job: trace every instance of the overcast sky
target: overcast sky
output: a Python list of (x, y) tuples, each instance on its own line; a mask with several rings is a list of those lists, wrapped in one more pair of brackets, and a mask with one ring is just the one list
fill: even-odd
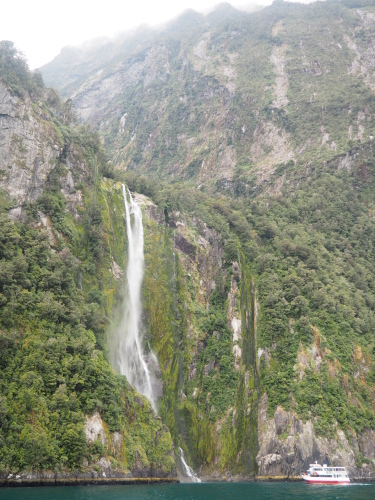
[[(32, 70), (50, 61), (60, 52), (61, 48), (67, 45), (77, 45), (96, 37), (114, 35), (119, 32), (134, 28), (142, 24), (156, 25), (169, 20), (188, 8), (192, 8), (198, 11), (205, 11), (220, 3), (220, 0), (64, 0), (60, 1), (48, 0), (3, 0), (1, 8), (0, 40), (11, 40), (26, 57)], [(233, 6), (244, 9), (247, 5), (270, 5), (273, 0), (228, 0)]]

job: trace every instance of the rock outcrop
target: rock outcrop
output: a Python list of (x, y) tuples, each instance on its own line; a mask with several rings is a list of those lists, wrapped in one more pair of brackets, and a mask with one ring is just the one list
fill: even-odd
[(35, 201), (42, 193), (48, 176), (56, 164), (56, 159), (60, 154), (60, 147), (55, 128), (43, 111), (41, 105), (32, 102), (28, 98), (24, 100), (12, 95), (0, 81), (0, 187), (10, 196), (12, 205), (11, 214), (17, 216), (21, 214), (22, 208), (26, 203)]
[[(315, 462), (346, 467), (352, 479), (375, 479), (375, 436), (372, 430), (366, 431), (356, 439), (353, 435), (349, 442), (347, 436), (337, 426), (333, 439), (315, 435), (313, 422), (309, 420), (304, 423), (291, 411), (285, 411), (280, 405), (275, 412), (273, 418), (269, 418), (267, 411), (268, 402), (267, 395), (263, 393), (258, 410), (259, 451), (257, 458), (259, 476), (277, 477), (296, 477), (309, 468), (309, 464)], [(356, 459), (359, 453), (368, 458), (368, 462), (359, 467)]]

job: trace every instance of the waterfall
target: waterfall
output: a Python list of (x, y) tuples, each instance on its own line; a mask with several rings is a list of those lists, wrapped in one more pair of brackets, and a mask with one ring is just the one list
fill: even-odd
[(184, 458), (184, 453), (180, 446), (179, 448), (180, 458), (186, 475), (192, 482), (196, 482), (197, 483), (201, 482), (201, 481), (197, 476), (193, 470), (186, 462)]
[(174, 230), (174, 234), (173, 251), (173, 273), (174, 281), (176, 278), (176, 260), (175, 247), (176, 245), (175, 240), (175, 236), (176, 230)]
[[(122, 184), (125, 207), (128, 248), (126, 276), (127, 276), (127, 299), (121, 324), (118, 334), (118, 344), (117, 361), (120, 373), (126, 376), (130, 384), (150, 401), (153, 408), (156, 412), (156, 396), (154, 388), (154, 375), (149, 367), (158, 362), (151, 350), (150, 360), (144, 351), (141, 324), (142, 305), (141, 300), (141, 288), (144, 272), (144, 242), (142, 216), (141, 208), (133, 199), (128, 189), (129, 203), (127, 199), (126, 187)], [(133, 223), (131, 220), (133, 214)]]

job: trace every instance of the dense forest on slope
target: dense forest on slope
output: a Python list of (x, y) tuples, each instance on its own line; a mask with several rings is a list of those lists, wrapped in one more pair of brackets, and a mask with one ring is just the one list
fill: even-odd
[[(40, 196), (29, 197), (21, 208), (21, 222), (14, 221), (14, 202), (2, 195), (1, 312), (2, 329), (4, 380), (1, 384), (2, 467), (40, 467), (43, 461), (20, 454), (23, 443), (31, 443), (31, 429), (38, 429), (47, 467), (74, 467), (107, 456), (115, 467), (157, 469), (166, 474), (173, 470), (172, 440), (202, 475), (208, 478), (299, 475), (313, 459), (347, 466), (352, 476), (374, 477), (375, 453), (375, 283), (374, 248), (375, 183), (373, 67), (374, 7), (372, 1), (318, 2), (307, 6), (279, 2), (250, 16), (223, 4), (207, 17), (190, 11), (160, 30), (142, 29), (109, 43), (67, 50), (41, 70), (48, 83), (60, 88), (68, 100), (64, 102), (53, 89), (45, 89), (40, 76), (31, 74), (10, 46), (3, 47), (1, 80), (21, 102), (32, 102), (36, 118), (52, 127), (58, 155)], [(145, 239), (145, 273), (143, 289), (145, 343), (158, 357), (162, 387), (157, 420), (149, 407), (108, 364), (113, 350), (111, 331), (119, 321), (126, 256), (121, 182), (125, 182), (143, 204)], [(90, 443), (82, 433), (88, 417), (98, 412), (112, 437)], [(15, 166), (22, 168), (23, 141), (14, 140)], [(14, 191), (5, 167), (0, 180), (6, 191)], [(124, 446), (116, 451), (113, 438), (121, 429)], [(60, 434), (62, 427), (81, 440)], [(74, 122), (73, 104), (81, 123)], [(8, 64), (9, 55), (20, 67)]]
[[(11, 43), (2, 43), (0, 47), (0, 78), (13, 95), (19, 96), (18, 107), (26, 106), (31, 98), (34, 118), (55, 128), (61, 153), (57, 158), (41, 197), (35, 202), (24, 205), (22, 221), (11, 220), (6, 212), (12, 207), (12, 201), (5, 193), (1, 192), (0, 252), (0, 472), (45, 469), (60, 471), (81, 468), (84, 463), (91, 470), (101, 456), (111, 456), (113, 468), (130, 472), (138, 460), (137, 467), (165, 474), (173, 472), (174, 462), (171, 456), (171, 438), (153, 412), (149, 404), (130, 387), (124, 377), (115, 374), (109, 363), (105, 339), (113, 305), (121, 303), (122, 287), (114, 279), (110, 270), (112, 258), (123, 264), (125, 233), (123, 220), (108, 208), (116, 197), (109, 184), (103, 184), (102, 175), (106, 166), (105, 157), (97, 135), (63, 115), (66, 105), (57, 94), (46, 89), (38, 74), (32, 74)], [(69, 165), (74, 167), (73, 174), (82, 195), (82, 204), (76, 208), (81, 215), (74, 217), (61, 188)], [(106, 426), (105, 440), (98, 438), (93, 442), (88, 441), (85, 426), (87, 418), (98, 411)], [(113, 449), (113, 432), (124, 440), (125, 448)], [(120, 234), (118, 243), (107, 229), (110, 220), (111, 228), (118, 227)]]
[[(182, 212), (205, 221), (221, 235), (225, 252), (225, 265), (216, 279), (216, 286), (207, 309), (198, 306), (188, 271), (178, 276), (179, 286), (186, 289), (180, 301), (180, 307), (190, 299), (189, 311), (204, 343), (199, 354), (198, 373), (193, 381), (187, 368), (191, 359), (191, 347), (186, 331), (180, 355), (186, 359), (184, 382), (179, 385), (188, 399), (181, 404), (180, 394), (175, 395), (181, 407), (190, 412), (190, 434), (194, 436), (197, 418), (207, 419), (207, 437), (196, 436), (196, 462), (210, 463), (217, 452), (214, 427), (233, 406), (233, 399), (238, 392), (244, 372), (255, 368), (253, 382), (248, 381), (248, 391), (257, 388), (257, 394), (267, 393), (269, 416), (273, 415), (278, 405), (293, 411), (304, 421), (313, 419), (316, 436), (334, 436), (337, 425), (349, 435), (359, 436), (366, 430), (374, 428), (374, 361), (375, 351), (374, 328), (374, 231), (373, 208), (374, 157), (372, 147), (363, 147), (351, 153), (356, 159), (351, 169), (338, 170), (340, 158), (328, 165), (322, 165), (311, 180), (300, 182), (277, 198), (265, 196), (258, 200), (240, 197), (231, 200), (223, 196), (214, 198), (184, 185), (158, 184), (143, 177), (128, 174), (127, 179), (132, 188), (151, 197), (168, 213)], [(236, 277), (232, 263), (236, 261), (248, 266), (254, 281), (260, 308), (256, 326), (256, 342), (249, 346), (250, 365), (246, 367), (244, 357), (242, 370), (235, 369), (235, 359), (230, 354), (233, 346), (226, 316), (232, 275), (244, 286), (251, 289), (251, 281), (242, 274)], [(225, 437), (221, 436), (220, 464), (236, 468), (235, 458), (243, 443), (238, 441), (238, 423), (233, 429), (235, 437), (229, 448), (232, 462), (225, 455)], [(221, 434), (228, 432), (232, 419), (231, 413)], [(369, 459), (357, 451), (357, 464)], [(239, 345), (246, 353), (246, 334)], [(201, 393), (198, 399), (194, 393), (198, 380)], [(214, 360), (213, 369), (206, 371), (210, 360)], [(153, 341), (160, 347), (158, 338), (152, 331)], [(175, 390), (175, 381), (171, 380), (171, 391)], [(208, 408), (206, 397), (209, 392), (211, 397)], [(252, 450), (257, 448), (254, 440)]]

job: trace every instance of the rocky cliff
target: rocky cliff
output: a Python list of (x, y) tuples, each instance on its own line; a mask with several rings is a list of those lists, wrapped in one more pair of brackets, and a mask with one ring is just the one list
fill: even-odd
[[(184, 186), (174, 187), (128, 174), (130, 186), (153, 197), (158, 205), (149, 212), (153, 223), (147, 223), (147, 262), (144, 295), (145, 313), (148, 320), (148, 338), (159, 358), (164, 386), (161, 408), (175, 441), (183, 448), (203, 478), (219, 480), (259, 477), (298, 477), (310, 462), (318, 460), (348, 467), (352, 477), (372, 479), (374, 474), (373, 441), (373, 353), (372, 314), (361, 300), (358, 286), (363, 287), (342, 260), (348, 241), (334, 221), (323, 213), (330, 207), (345, 203), (346, 234), (359, 233), (362, 223), (372, 235), (373, 222), (365, 202), (348, 207), (347, 202), (357, 190), (362, 200), (369, 200), (373, 177), (372, 148), (363, 147), (322, 167), (318, 177), (300, 184), (290, 199), (269, 197), (258, 201), (230, 201), (220, 195), (214, 200), (208, 195)], [(360, 252), (367, 261), (366, 268), (371, 269), (372, 252), (368, 253), (362, 244), (351, 248), (353, 257)], [(351, 317), (349, 290), (356, 294), (361, 312)], [(332, 200), (316, 214), (316, 204), (328, 198)], [(363, 165), (368, 165), (368, 176), (363, 181)], [(362, 325), (356, 335), (353, 329), (360, 320)], [(359, 266), (355, 256), (350, 265)], [(343, 192), (333, 187), (337, 181)], [(162, 229), (166, 220), (169, 230)]]
[[(42, 71), (72, 97), (81, 119), (90, 121), (100, 135), (112, 160), (108, 163), (98, 137), (83, 125), (71, 124), (71, 101), (63, 102), (50, 90), (47, 119), (34, 104), (35, 84), (26, 95), (4, 78), (12, 106), (32, 102), (40, 123), (54, 124), (59, 151), (47, 139), (48, 151), (56, 151), (43, 193), (36, 202), (25, 192), (22, 224), (16, 221), (2, 236), (1, 313), (2, 343), (12, 356), (28, 353), (27, 348), (41, 350), (38, 366), (30, 362), (9, 364), (7, 354), (0, 358), (9, 381), (16, 367), (22, 366), (16, 377), (20, 400), (13, 398), (12, 385), (3, 383), (0, 419), (5, 415), (5, 449), (28, 446), (28, 456), (13, 456), (14, 467), (23, 467), (46, 456), (51, 464), (63, 463), (66, 470), (87, 459), (87, 471), (116, 475), (118, 471), (150, 474), (161, 467), (165, 476), (174, 475), (173, 450), (180, 446), (190, 464), (205, 478), (221, 480), (298, 476), (312, 459), (348, 466), (352, 476), (369, 479), (374, 476), (375, 380), (375, 221), (375, 157), (373, 143), (372, 35), (373, 4), (347, 1), (297, 5), (279, 2), (251, 16), (224, 6), (207, 17), (190, 12), (160, 31), (142, 30), (109, 44), (82, 51), (73, 64), (68, 50)], [(146, 267), (143, 290), (145, 340), (157, 357), (160, 369), (159, 421), (123, 379), (114, 374), (107, 361), (107, 335), (124, 298), (121, 285), (126, 265), (122, 181), (144, 205)], [(38, 456), (33, 455), (31, 409), (45, 415), (38, 442), (44, 444)], [(15, 164), (26, 172), (27, 153), (14, 146), (4, 149)], [(36, 261), (34, 246), (43, 224), (48, 252)], [(56, 413), (71, 426), (62, 436), (57, 431)], [(22, 432), (11, 427), (15, 415), (22, 415)], [(5, 199), (0, 206), (6, 210), (11, 204)], [(55, 351), (55, 364), (46, 363)], [(42, 400), (36, 396), (43, 386)], [(16, 274), (19, 264), (25, 272)]]
[[(322, 464), (326, 463), (332, 466), (345, 466), (351, 478), (359, 480), (374, 480), (374, 468), (373, 463), (374, 459), (375, 441), (373, 431), (366, 431), (358, 436), (351, 434), (347, 435), (336, 425), (332, 437), (317, 436), (314, 430), (313, 422), (309, 420), (303, 423), (294, 412), (287, 412), (281, 407), (277, 408), (271, 420), (267, 414), (267, 395), (263, 394), (258, 410), (258, 422), (260, 449), (257, 456), (258, 470), (258, 475), (262, 477), (297, 477), (301, 475), (301, 471), (306, 471), (311, 463), (317, 462)], [(363, 465), (357, 458), (361, 455), (367, 459)]]
[(172, 439), (168, 430), (146, 400), (131, 388), (125, 378), (116, 374), (110, 365), (105, 340), (109, 322), (123, 300), (118, 264), (124, 265), (126, 236), (123, 215), (123, 196), (118, 197), (112, 181), (102, 179), (106, 164), (99, 139), (84, 127), (77, 125), (69, 114), (69, 103), (64, 103), (55, 91), (46, 89), (38, 75), (30, 72), (21, 57), (9, 42), (1, 42), (0, 47), (1, 136), (0, 145), (1, 170), (0, 213), (0, 483), (19, 484), (55, 483), (59, 484), (120, 481), (176, 480)]
[(55, 166), (60, 153), (60, 143), (54, 126), (40, 103), (33, 103), (30, 98), (24, 100), (14, 95), (0, 81), (0, 143), (1, 153), (0, 166), (1, 172), (0, 187), (9, 194), (12, 200), (12, 213), (20, 215), (22, 208), (27, 203), (36, 201), (42, 194), (48, 177)]
[(345, 153), (352, 145), (369, 141), (374, 136), (373, 86), (371, 69), (373, 65), (372, 47), (374, 31), (373, 4), (369, 2), (318, 2), (308, 5), (277, 2), (259, 12), (251, 14), (238, 11), (223, 3), (211, 14), (204, 16), (190, 11), (160, 30), (140, 30), (90, 48), (76, 48), (70, 56), (68, 49), (41, 70), (49, 84), (54, 85), (74, 100), (78, 115), (95, 126), (101, 133), (117, 167), (168, 179), (190, 181), (206, 189), (218, 188), (239, 193), (253, 193), (265, 190), (279, 191), (288, 172), (300, 172), (308, 165), (333, 158), (337, 154)]

